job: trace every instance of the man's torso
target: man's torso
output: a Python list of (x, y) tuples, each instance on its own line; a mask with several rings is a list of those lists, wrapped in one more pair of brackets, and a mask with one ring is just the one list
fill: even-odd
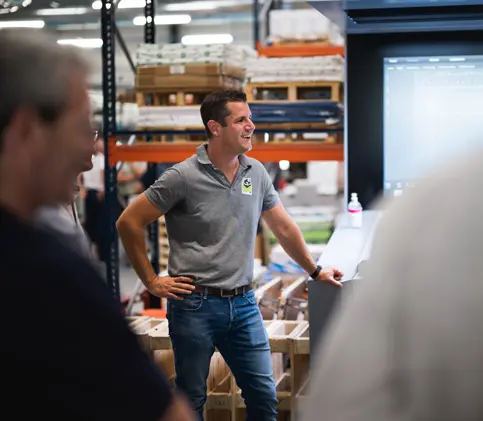
[(202, 164), (195, 155), (179, 165), (186, 181), (186, 199), (166, 214), (166, 223), (170, 245), (169, 266), (172, 275), (193, 276), (199, 285), (230, 289), (247, 284), (252, 280), (255, 238), (264, 200), (264, 169), (258, 162), (245, 157), (243, 158), (232, 185), (221, 172), (209, 163)]

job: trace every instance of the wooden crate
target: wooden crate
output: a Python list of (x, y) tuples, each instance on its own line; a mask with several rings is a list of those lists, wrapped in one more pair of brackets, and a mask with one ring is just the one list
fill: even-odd
[(159, 254), (159, 262), (161, 271), (166, 270), (168, 263), (169, 251), (169, 247), (168, 238), (165, 221), (165, 217), (163, 214), (158, 220), (158, 232)]
[(266, 102), (281, 101), (292, 102), (296, 101), (323, 100), (343, 102), (343, 82), (317, 81), (289, 81), (287, 82), (250, 82), (246, 84), (245, 91), (249, 102)]
[(255, 290), (255, 296), (260, 308), (261, 313), (264, 320), (276, 319), (294, 321), (298, 319), (306, 319), (306, 308), (308, 308), (308, 301), (305, 295), (307, 280), (307, 276), (302, 276), (295, 278), (284, 278), (278, 276)]
[(293, 392), (293, 396), (291, 404), (291, 412), (293, 417), (295, 418), (304, 404), (308, 391), (309, 384), (310, 362), (310, 335), (308, 322), (302, 322), (297, 330), (291, 337), (291, 345), (290, 356), (292, 377), (291, 378), (291, 388)]
[[(294, 415), (304, 401), (308, 388), (309, 363), (310, 359), (310, 343), (308, 322), (286, 321), (264, 321), (269, 339), (272, 355), (273, 372), (277, 389), (279, 421), (295, 420)], [(245, 404), (234, 378), (219, 352), (216, 350), (210, 364), (210, 370), (207, 385), (207, 401), (205, 407), (205, 420), (210, 421), (241, 421), (245, 419)], [(128, 317), (129, 324), (135, 333), (139, 335), (144, 347), (150, 354), (156, 364), (165, 374), (173, 385), (175, 381), (174, 359), (167, 320), (142, 317)]]

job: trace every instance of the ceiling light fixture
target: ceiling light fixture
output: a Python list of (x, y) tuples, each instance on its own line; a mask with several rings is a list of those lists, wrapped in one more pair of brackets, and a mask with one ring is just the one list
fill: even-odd
[(40, 16), (48, 16), (77, 15), (86, 14), (88, 11), (88, 9), (84, 7), (79, 7), (77, 8), (56, 8), (44, 9), (40, 9), (36, 11), (36, 14)]
[(44, 27), (46, 23), (42, 20), (30, 20), (28, 21), (0, 21), (0, 28), (37, 28), (39, 29)]
[(201, 34), (199, 35), (186, 35), (181, 38), (181, 43), (185, 45), (196, 45), (217, 44), (228, 44), (233, 42), (234, 37), (230, 34)]
[[(155, 25), (168, 25), (187, 24), (191, 22), (191, 16), (186, 14), (181, 14), (179, 15), (157, 15), (154, 19)], [(137, 26), (143, 26), (146, 22), (146, 18), (143, 16), (138, 16), (133, 19), (133, 24)]]
[(102, 39), (98, 38), (77, 38), (73, 39), (61, 39), (57, 41), (58, 44), (65, 45), (70, 45), (75, 46), (81, 48), (90, 49), (101, 48), (103, 44), (103, 43)]

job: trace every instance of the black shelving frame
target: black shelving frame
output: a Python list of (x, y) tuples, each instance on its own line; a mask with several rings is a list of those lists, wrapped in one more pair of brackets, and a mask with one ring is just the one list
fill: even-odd
[[(119, 208), (117, 184), (117, 168), (109, 165), (109, 153), (108, 144), (110, 138), (120, 135), (128, 135), (135, 134), (135, 131), (117, 130), (116, 107), (115, 44), (116, 37), (134, 71), (134, 65), (121, 34), (117, 28), (115, 16), (117, 2), (110, 0), (102, 0), (101, 14), (102, 62), (103, 124), (103, 136), (105, 147), (105, 187), (106, 213), (105, 234), (108, 240), (106, 259), (106, 279), (108, 287), (114, 298), (120, 301), (119, 262), (119, 244), (116, 226), (116, 220)], [(156, 43), (155, 7), (155, 0), (146, 0), (144, 11), (145, 20), (144, 31), (144, 42), (152, 44)], [(160, 271), (159, 259), (158, 223), (155, 222), (148, 227), (148, 234), (151, 247), (151, 263), (156, 273)], [(154, 182), (158, 173), (158, 164), (148, 163), (148, 171), (149, 181)], [(160, 299), (152, 296), (149, 303), (152, 308), (160, 307)], [(153, 99), (147, 96), (145, 105), (150, 105)], [(151, 140), (150, 133), (145, 133), (147, 142)]]

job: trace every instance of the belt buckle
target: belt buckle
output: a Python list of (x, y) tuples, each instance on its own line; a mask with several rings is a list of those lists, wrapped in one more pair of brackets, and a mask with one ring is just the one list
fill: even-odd
[(225, 290), (221, 289), (220, 297), (221, 296), (223, 298), (229, 298), (234, 296), (236, 294), (232, 292), (232, 293), (225, 294)]

